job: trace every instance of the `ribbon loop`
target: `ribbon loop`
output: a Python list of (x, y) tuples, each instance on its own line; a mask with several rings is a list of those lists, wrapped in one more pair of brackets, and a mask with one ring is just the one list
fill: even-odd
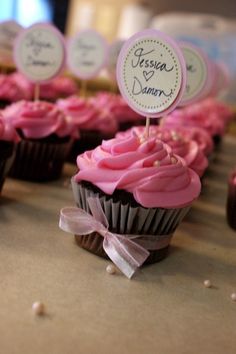
[(97, 232), (104, 238), (103, 245), (104, 250), (108, 256), (121, 271), (130, 279), (137, 269), (137, 268), (141, 266), (150, 254), (147, 249), (154, 250), (166, 247), (169, 243), (172, 235), (122, 235), (110, 232), (108, 229), (108, 221), (104, 213), (99, 200), (90, 197), (87, 199), (92, 215), (77, 207), (69, 207), (61, 209), (59, 227), (63, 230), (70, 233), (82, 236)]

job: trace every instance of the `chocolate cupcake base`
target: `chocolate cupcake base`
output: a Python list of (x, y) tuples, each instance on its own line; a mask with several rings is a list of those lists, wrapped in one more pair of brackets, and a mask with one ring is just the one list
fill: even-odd
[(1, 153), (0, 160), (0, 194), (6, 177), (9, 171), (13, 161), (14, 154), (14, 150), (15, 144), (11, 142), (4, 141), (0, 141), (0, 149)]
[[(88, 197), (90, 197), (98, 199), (108, 221), (109, 227), (109, 231), (123, 235), (137, 235), (145, 239), (145, 235), (152, 235), (158, 238), (160, 246), (158, 249), (148, 249), (150, 254), (145, 263), (148, 264), (160, 261), (168, 255), (169, 243), (173, 234), (177, 227), (189, 210), (190, 206), (176, 209), (152, 208), (148, 209), (141, 206), (136, 202), (131, 194), (127, 192), (118, 190), (111, 196), (107, 195), (91, 184), (87, 182), (76, 183), (72, 177), (72, 186), (75, 200), (78, 207), (91, 214), (88, 202)], [(101, 257), (108, 258), (103, 249), (103, 237), (96, 233), (92, 233), (88, 235), (75, 235), (76, 242), (81, 247)]]
[(55, 139), (35, 140), (28, 140), (24, 139), (20, 141), (17, 146), (16, 153), (12, 167), (9, 174), (11, 177), (24, 180), (43, 182), (57, 179), (61, 176), (63, 165), (68, 154), (71, 144), (70, 138), (59, 138), (55, 141)]
[[(106, 259), (109, 259), (103, 248), (103, 238), (97, 233), (93, 233), (85, 236), (81, 236), (75, 235), (75, 240), (78, 246), (94, 254)], [(157, 251), (153, 251), (149, 250), (150, 255), (144, 263), (143, 265), (148, 264), (150, 264), (158, 262), (164, 259), (168, 255), (169, 245)]]

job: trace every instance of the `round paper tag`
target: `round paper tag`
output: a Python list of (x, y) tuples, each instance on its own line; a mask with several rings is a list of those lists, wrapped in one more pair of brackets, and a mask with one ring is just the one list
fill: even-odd
[(180, 104), (185, 105), (195, 102), (207, 95), (208, 87), (207, 83), (209, 79), (210, 65), (209, 61), (202, 51), (198, 48), (189, 43), (185, 43), (181, 42), (180, 47), (183, 53), (185, 59), (187, 72), (187, 77), (186, 88)]
[(86, 30), (78, 33), (75, 37), (68, 41), (67, 50), (67, 61), (69, 69), (77, 76), (82, 79), (88, 79), (96, 76), (101, 69), (106, 65), (108, 49), (107, 44), (105, 40), (100, 34), (95, 31), (91, 30)]
[(13, 60), (12, 56), (13, 48), (14, 41), (19, 32), (24, 28), (15, 21), (5, 21), (0, 23), (0, 53), (1, 59), (4, 58), (4, 59), (9, 62), (6, 63), (11, 64), (12, 60)]
[(117, 80), (121, 93), (128, 103), (135, 111), (144, 116), (153, 117), (160, 117), (172, 111), (177, 105), (181, 98), (185, 88), (186, 76), (186, 67), (183, 56), (179, 48), (171, 38), (156, 30), (144, 30), (131, 37), (123, 46), (118, 58), (117, 73)]
[(117, 40), (110, 45), (109, 49), (108, 58), (107, 69), (110, 75), (113, 79), (115, 79), (116, 73), (116, 69), (118, 57), (122, 47), (124, 45), (125, 41), (123, 40)]
[(33, 82), (47, 81), (58, 75), (64, 65), (65, 51), (63, 37), (57, 29), (51, 25), (43, 23), (38, 23), (22, 31), (17, 38), (14, 47), (14, 57), (18, 70)]
[(215, 80), (213, 89), (211, 93), (214, 96), (218, 95), (221, 91), (226, 90), (229, 86), (230, 82), (230, 78), (229, 71), (225, 64), (222, 62), (214, 62), (216, 74), (215, 75)]

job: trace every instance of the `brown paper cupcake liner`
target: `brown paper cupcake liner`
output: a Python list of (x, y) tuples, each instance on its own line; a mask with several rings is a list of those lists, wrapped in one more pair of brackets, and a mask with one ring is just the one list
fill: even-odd
[(58, 141), (58, 143), (52, 142), (44, 142), (29, 140), (22, 140), (17, 145), (15, 158), (9, 175), (14, 178), (32, 181), (38, 181), (40, 182), (54, 180), (59, 178), (61, 174), (64, 162), (69, 151), (71, 143), (70, 139), (66, 140), (68, 141), (63, 140), (63, 142)]
[(13, 162), (14, 156), (14, 150), (15, 144), (10, 142), (2, 142), (1, 140), (0, 145), (1, 152), (0, 163), (0, 194), (6, 177), (7, 176)]
[[(87, 199), (91, 197), (99, 199), (99, 201), (109, 223), (109, 231), (120, 234), (139, 235), (163, 235), (163, 238), (174, 233), (175, 230), (189, 210), (190, 206), (177, 209), (173, 209), (153, 208), (149, 209), (139, 206), (134, 207), (128, 203), (124, 204), (122, 202), (113, 200), (112, 196), (102, 195), (102, 193), (96, 193), (80, 183), (76, 183), (72, 177), (72, 187), (75, 200), (78, 207), (91, 214), (90, 211)], [(75, 235), (76, 242), (81, 247), (100, 256), (108, 258), (102, 247), (103, 239), (98, 233), (93, 233), (85, 236)], [(150, 254), (145, 263), (152, 263), (160, 261), (167, 256), (169, 244), (166, 246), (157, 250), (149, 250)]]

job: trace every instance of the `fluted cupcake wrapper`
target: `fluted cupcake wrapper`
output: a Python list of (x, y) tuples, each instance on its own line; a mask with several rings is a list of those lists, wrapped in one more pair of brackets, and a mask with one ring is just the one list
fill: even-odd
[(17, 146), (15, 158), (10, 173), (10, 177), (26, 180), (43, 182), (57, 179), (60, 177), (65, 160), (71, 145), (71, 141), (69, 139), (65, 142), (44, 142), (29, 140), (21, 140)]
[(7, 176), (13, 162), (14, 158), (14, 148), (15, 144), (13, 143), (5, 143), (7, 144), (6, 148), (3, 148), (2, 152), (1, 150), (0, 167), (0, 194), (6, 177)]
[[(104, 195), (100, 193), (96, 193), (83, 185), (75, 182), (72, 177), (72, 187), (75, 201), (78, 207), (90, 213), (90, 211), (87, 199), (91, 197), (99, 199), (99, 201), (105, 214), (109, 224), (109, 230), (118, 234), (151, 235), (162, 235), (166, 239), (165, 235), (172, 235), (189, 210), (191, 206), (175, 209), (151, 208), (150, 209), (139, 206), (135, 207), (131, 206), (129, 203), (125, 204), (113, 200), (112, 196)], [(102, 246), (103, 239), (98, 233), (93, 233), (93, 234), (82, 236), (75, 235), (77, 244), (82, 247), (102, 257), (107, 257)], [(150, 250), (150, 255), (145, 263), (154, 263), (166, 257), (168, 249), (168, 245), (165, 245), (162, 249), (154, 250)]]

